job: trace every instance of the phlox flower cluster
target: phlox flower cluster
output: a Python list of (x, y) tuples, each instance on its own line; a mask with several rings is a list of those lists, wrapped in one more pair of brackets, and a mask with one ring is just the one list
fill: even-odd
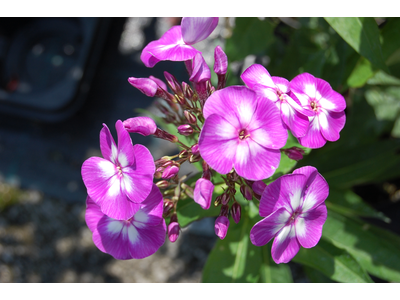
[[(147, 96), (161, 99), (156, 105), (162, 116), (163, 121), (176, 127), (176, 132), (168, 132), (158, 127), (152, 118), (144, 116), (117, 121), (118, 146), (105, 124), (100, 133), (100, 146), (103, 157), (91, 157), (82, 164), (82, 177), (88, 191), (86, 218), (87, 225), (93, 233), (93, 241), (98, 248), (118, 259), (141, 258), (151, 255), (163, 244), (166, 234), (171, 242), (177, 241), (180, 232), (178, 201), (194, 201), (203, 209), (209, 209), (213, 205), (221, 208), (215, 222), (215, 233), (221, 240), (227, 236), (231, 216), (235, 223), (240, 223), (243, 202), (237, 201), (237, 190), (246, 200), (255, 202), (263, 219), (256, 223), (250, 233), (250, 241), (257, 246), (262, 246), (274, 239), (272, 246), (272, 257), (276, 263), (287, 263), (295, 256), (301, 246), (305, 248), (314, 247), (320, 239), (327, 212), (324, 202), (329, 192), (328, 184), (315, 167), (307, 166), (280, 177), (268, 185), (262, 181), (274, 175), (280, 164), (282, 154), (294, 160), (301, 160), (305, 149), (299, 147), (285, 148), (290, 131), (302, 147), (317, 148), (324, 146), (327, 141), (336, 141), (345, 123), (346, 101), (327, 82), (308, 73), (301, 74), (290, 80), (270, 75), (264, 66), (255, 64), (246, 69), (241, 76), (245, 85), (225, 87), (228, 68), (228, 58), (220, 46), (215, 47), (213, 71), (217, 74), (218, 82), (214, 87), (211, 82), (211, 71), (200, 52), (192, 46), (207, 38), (217, 26), (219, 18), (183, 18), (181, 25), (172, 27), (158, 40), (150, 42), (142, 51), (141, 59), (148, 68), (163, 60), (183, 61), (187, 70), (189, 83), (179, 81), (170, 73), (164, 72), (165, 82), (152, 76), (148, 78), (128, 78), (128, 82)], [(133, 145), (129, 133), (154, 136), (176, 144), (181, 150), (175, 155), (162, 157), (154, 161), (149, 151), (143, 145)], [(179, 174), (181, 165), (186, 162), (200, 164), (203, 170), (191, 184), (186, 183), (188, 176)], [(223, 192), (212, 200), (216, 184), (222, 187)], [(215, 182), (216, 174), (223, 181)]]

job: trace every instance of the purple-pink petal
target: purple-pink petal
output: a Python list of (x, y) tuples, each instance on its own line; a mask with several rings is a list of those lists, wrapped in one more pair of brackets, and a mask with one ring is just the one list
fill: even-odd
[(186, 44), (191, 45), (199, 42), (207, 38), (214, 30), (218, 24), (219, 17), (184, 17), (181, 22), (181, 26), (182, 34), (183, 39)]
[(255, 181), (252, 186), (252, 188), (254, 192), (255, 193), (259, 195), (262, 195), (267, 185), (262, 181), (261, 180), (259, 181)]
[(199, 147), (200, 153), (203, 158), (213, 169), (222, 174), (226, 174), (232, 170), (238, 143), (239, 142), (237, 130), (227, 121), (222, 117), (216, 114), (213, 114), (208, 117), (205, 122), (199, 137)]
[(324, 137), (321, 132), (318, 116), (315, 116), (310, 122), (307, 133), (303, 136), (302, 137), (298, 137), (299, 142), (302, 146), (314, 149), (323, 147), (326, 143), (326, 139)]
[(330, 112), (324, 109), (320, 109), (320, 112), (318, 116), (318, 119), (323, 137), (329, 141), (337, 141), (340, 137), (339, 133), (343, 128), (345, 124), (346, 118), (344, 111), (340, 112)]
[(166, 91), (167, 91), (167, 85), (160, 79), (153, 76), (149, 76), (149, 79), (153, 80), (159, 87)]
[(285, 94), (289, 93), (290, 89), (290, 84), (288, 80), (282, 77), (273, 76), (271, 77), (275, 85), (279, 90), (280, 92)]
[(252, 89), (257, 83), (266, 87), (275, 88), (275, 85), (268, 71), (262, 65), (258, 64), (253, 64), (244, 71), (240, 77), (247, 86)]
[(209, 209), (211, 203), (214, 186), (210, 180), (203, 178), (201, 178), (196, 181), (196, 183), (194, 191), (194, 201), (200, 205), (203, 209)]
[(117, 161), (119, 166), (123, 168), (123, 167), (130, 166), (135, 163), (135, 156), (132, 141), (128, 132), (125, 128), (121, 120), (118, 120), (115, 126), (117, 131), (118, 139), (118, 148)]
[(322, 233), (322, 229), (325, 222), (327, 218), (327, 209), (325, 204), (322, 204), (317, 207), (307, 212), (300, 215), (297, 219), (295, 224), (296, 236), (301, 246), (305, 248), (310, 248), (315, 246), (319, 241), (321, 237)]
[(279, 165), (281, 155), (279, 150), (265, 148), (254, 141), (250, 137), (239, 142), (237, 147), (234, 165), (237, 174), (249, 180), (261, 180), (272, 176)]
[(282, 119), (285, 124), (289, 129), (295, 137), (301, 137), (305, 135), (308, 129), (309, 124), (309, 120), (308, 117), (302, 114), (296, 110), (287, 102), (282, 102), (280, 103), (281, 115)]
[(284, 207), (287, 211), (291, 213), (299, 207), (301, 203), (301, 199), (303, 192), (304, 187), (307, 179), (305, 175), (301, 174), (288, 174), (280, 177), (266, 187), (264, 191), (260, 200), (259, 212), (260, 216), (265, 217), (269, 215), (279, 208)]
[(133, 216), (133, 220), (150, 226), (154, 226), (159, 225), (163, 217), (163, 197), (158, 187), (153, 183), (152, 189), (150, 193), (147, 197), (140, 205), (140, 210)]
[(214, 72), (218, 75), (222, 75), (226, 74), (228, 65), (228, 60), (227, 56), (219, 45), (217, 46), (216, 47), (214, 53), (214, 61), (215, 59), (214, 68)]
[(101, 152), (104, 158), (115, 164), (117, 157), (117, 147), (109, 129), (106, 124), (103, 124), (103, 127), (100, 132), (100, 146)]
[(321, 99), (319, 99), (319, 103), (321, 107), (332, 112), (341, 112), (345, 110), (346, 108), (346, 102), (343, 96), (337, 92), (331, 89), (330, 93), (326, 94), (327, 95), (322, 95)]
[(145, 116), (140, 116), (142, 117), (137, 117), (126, 119), (128, 120), (123, 121), (123, 124), (126, 130), (131, 133), (138, 133), (142, 135), (146, 136), (154, 134), (157, 128), (157, 126), (153, 119), (150, 118)]
[(273, 259), (277, 264), (282, 263), (288, 263), (298, 252), (300, 248), (300, 245), (296, 237), (295, 228), (292, 222), (290, 225), (284, 226), (276, 236), (272, 245), (271, 253)]
[(140, 58), (145, 65), (145, 66), (150, 68), (155, 67), (153, 66), (162, 60), (158, 59), (149, 52), (149, 48), (150, 49), (156, 45), (158, 41), (153, 41), (149, 43), (142, 51)]
[(270, 240), (274, 238), (277, 233), (282, 229), (290, 218), (290, 214), (285, 208), (281, 207), (271, 213), (271, 214), (254, 225), (250, 232), (250, 239), (252, 243), (256, 246), (262, 246), (267, 244)]

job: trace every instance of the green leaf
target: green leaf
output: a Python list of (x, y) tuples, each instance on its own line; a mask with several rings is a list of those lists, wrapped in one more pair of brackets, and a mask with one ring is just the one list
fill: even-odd
[(387, 22), (383, 27), (381, 31), (382, 51), (383, 56), (386, 61), (400, 46), (400, 39), (398, 38), (400, 35), (400, 18), (388, 18)]
[(399, 114), (400, 110), (400, 87), (393, 87), (383, 88), (375, 87), (367, 90), (365, 94), (365, 97), (368, 103), (374, 108), (376, 116), (378, 120), (395, 120)]
[(273, 32), (274, 26), (267, 20), (261, 20), (257, 18), (242, 18), (235, 18), (235, 26), (231, 37), (226, 40), (225, 51), (230, 61), (237, 61), (243, 59), (247, 56), (253, 54), (263, 53), (272, 42), (273, 40)]
[(350, 282), (354, 283), (365, 282), (373, 282), (366, 272), (359, 264), (346, 250), (340, 249), (325, 240), (321, 239), (315, 247), (307, 249), (301, 247), (297, 255), (293, 259), (293, 261), (303, 264), (316, 269), (333, 280), (340, 282)]
[(390, 233), (382, 234), (385, 230), (378, 228), (363, 221), (351, 219), (332, 211), (329, 211), (326, 223), (324, 224), (322, 236), (332, 242), (335, 246), (348, 251), (359, 263), (367, 272), (375, 276), (389, 281), (400, 282), (400, 258), (399, 254), (400, 244), (400, 237)]
[(315, 269), (304, 265), (303, 268), (304, 271), (310, 282), (315, 283), (331, 283), (336, 282), (326, 276), (322, 273)]
[(388, 223), (392, 221), (381, 212), (377, 211), (363, 200), (362, 198), (350, 190), (341, 190), (330, 188), (329, 195), (325, 202), (328, 208), (329, 209), (350, 217), (363, 217), (376, 218)]
[[(290, 270), (287, 265), (276, 265), (270, 256), (270, 249), (267, 247), (256, 247), (250, 242), (249, 235), (251, 228), (260, 218), (250, 213), (252, 211), (257, 211), (257, 209), (251, 200), (247, 205), (242, 205), (242, 215), (240, 223), (236, 225), (231, 219), (229, 229), (227, 235), (224, 240), (218, 240), (210, 254), (203, 270), (202, 282), (207, 282), (292, 282)], [(253, 215), (251, 219), (250, 215)]]
[(371, 85), (400, 85), (400, 79), (396, 77), (389, 75), (382, 71), (377, 71), (374, 76), (367, 81), (368, 84)]
[(380, 41), (380, 33), (376, 22), (373, 18), (341, 17), (326, 17), (325, 19), (346, 42), (355, 50), (370, 61), (375, 66), (389, 73), (389, 71), (385, 63), (385, 60), (383, 56)]
[(358, 60), (357, 64), (350, 75), (347, 79), (347, 85), (350, 87), (354, 87), (356, 88), (364, 86), (370, 78), (374, 76), (376, 70), (366, 58), (362, 57), (360, 57), (359, 62)]

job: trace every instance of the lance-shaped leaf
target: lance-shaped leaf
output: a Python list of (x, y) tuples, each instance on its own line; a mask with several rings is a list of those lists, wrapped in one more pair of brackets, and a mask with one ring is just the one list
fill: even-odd
[(326, 17), (325, 19), (345, 41), (359, 53), (366, 58), (373, 64), (384, 71), (388, 72), (382, 52), (380, 41), (380, 35), (378, 27), (374, 19), (372, 18), (342, 17)]

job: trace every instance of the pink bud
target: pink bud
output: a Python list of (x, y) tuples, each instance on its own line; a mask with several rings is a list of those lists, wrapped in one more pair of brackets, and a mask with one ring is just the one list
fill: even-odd
[(211, 181), (208, 180), (204, 178), (201, 178), (197, 180), (194, 191), (194, 201), (200, 205), (203, 209), (209, 209), (211, 203), (214, 186)]
[(156, 184), (157, 187), (161, 189), (164, 189), (168, 187), (169, 185), (168, 181), (164, 180), (160, 180), (162, 181), (158, 181)]
[(175, 143), (179, 141), (179, 139), (175, 136), (159, 128), (157, 128), (154, 134), (155, 136), (155, 137), (170, 141), (170, 142)]
[(193, 69), (192, 74), (189, 79), (192, 82), (199, 83), (204, 82), (210, 80), (211, 76), (211, 74), (210, 70), (203, 57), (201, 53), (199, 53), (201, 52), (197, 53), (193, 59)]
[(180, 96), (183, 96), (183, 93), (180, 85), (176, 78), (171, 74), (165, 71), (164, 70), (164, 75), (167, 81), (168, 86), (169, 86), (174, 93)]
[[(174, 243), (177, 239), (179, 235), (180, 229), (179, 223), (177, 222), (171, 222), (168, 226), (168, 237), (171, 242)], [(172, 216), (171, 219), (172, 221)]]
[(241, 216), (241, 207), (239, 203), (235, 201), (231, 208), (231, 214), (233, 219), (236, 224), (239, 223)]
[(169, 179), (175, 176), (179, 171), (179, 167), (175, 165), (171, 165), (166, 167), (162, 174), (162, 178), (165, 179)]
[(189, 136), (189, 135), (193, 134), (194, 131), (190, 124), (185, 124), (183, 125), (178, 126), (178, 133), (185, 136)]
[(218, 46), (215, 48), (214, 57), (215, 61), (214, 68), (214, 72), (218, 75), (225, 75), (227, 71), (228, 61), (227, 55), (224, 52), (220, 46)]
[(221, 195), (221, 203), (224, 205), (228, 204), (229, 200), (230, 200), (230, 196), (226, 193), (225, 193)]
[(190, 124), (197, 124), (197, 120), (196, 116), (192, 113), (186, 110), (184, 111), (184, 115), (186, 119), (189, 123)]
[(197, 142), (196, 144), (195, 144), (191, 146), (191, 150), (192, 154), (197, 155), (199, 154), (199, 146)]
[(145, 95), (150, 97), (154, 97), (156, 94), (158, 87), (157, 83), (151, 79), (147, 78), (142, 78), (128, 77), (128, 82), (133, 86), (140, 90)]
[(143, 116), (141, 117), (130, 118), (124, 121), (123, 124), (126, 130), (131, 133), (138, 133), (145, 136), (151, 135), (155, 133), (157, 129), (157, 126), (153, 119)]
[(219, 216), (216, 220), (214, 230), (215, 228), (215, 233), (220, 239), (224, 239), (226, 236), (228, 230), (229, 224), (229, 219), (225, 216)]
[(199, 154), (192, 154), (189, 158), (189, 162), (192, 163), (194, 163), (200, 161), (201, 157)]
[(170, 199), (164, 199), (163, 213), (164, 217), (168, 217), (173, 210), (174, 204)]
[(149, 76), (149, 79), (154, 80), (152, 81), (156, 82), (157, 85), (164, 90), (167, 91), (167, 86), (162, 80), (157, 78), (153, 76)]
[[(191, 100), (194, 94), (194, 93), (192, 89), (187, 83), (183, 82), (182, 81), (182, 86), (183, 92), (185, 97)], [(192, 63), (189, 60), (190, 64)]]
[(292, 147), (288, 149), (283, 149), (283, 151), (289, 158), (297, 161), (302, 159), (303, 158), (304, 150), (298, 147)]
[(259, 181), (255, 181), (252, 186), (252, 188), (255, 194), (262, 195), (267, 185), (262, 181), (261, 180)]

